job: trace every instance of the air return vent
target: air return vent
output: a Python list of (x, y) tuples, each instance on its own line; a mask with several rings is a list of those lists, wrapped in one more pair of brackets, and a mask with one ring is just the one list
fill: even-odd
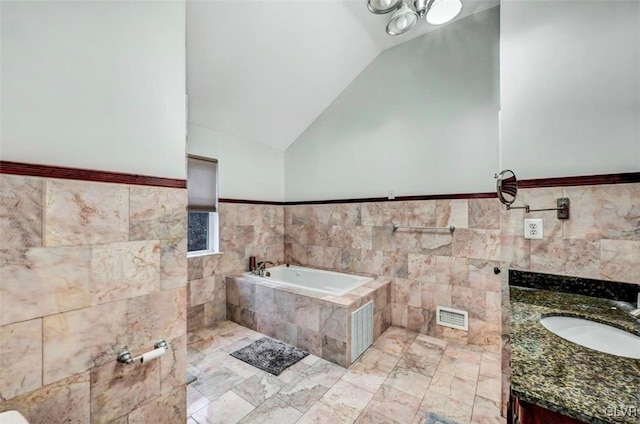
[(373, 302), (369, 302), (358, 309), (351, 314), (351, 362), (353, 363), (373, 342)]
[(468, 331), (468, 312), (445, 307), (437, 306), (437, 324), (461, 330)]

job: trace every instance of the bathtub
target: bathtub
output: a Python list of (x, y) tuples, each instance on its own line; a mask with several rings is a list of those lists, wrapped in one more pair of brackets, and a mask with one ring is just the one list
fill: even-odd
[(365, 350), (368, 345), (391, 325), (391, 281), (385, 277), (372, 278), (296, 266), (281, 265), (267, 269), (270, 277), (261, 277), (248, 273), (225, 276), (227, 319), (301, 349), (346, 368)]
[(279, 265), (278, 266), (266, 269), (265, 276), (267, 272), (271, 275), (262, 277), (254, 275), (250, 272), (244, 273), (244, 275), (254, 278), (259, 278), (271, 283), (279, 285), (313, 291), (318, 293), (336, 296), (341, 296), (354, 289), (373, 280), (373, 278), (361, 276), (296, 266)]

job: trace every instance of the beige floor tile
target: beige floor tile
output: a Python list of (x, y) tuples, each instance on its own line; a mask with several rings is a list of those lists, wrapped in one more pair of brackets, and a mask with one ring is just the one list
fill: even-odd
[(256, 407), (262, 404), (267, 399), (275, 395), (285, 384), (274, 376), (265, 372), (261, 372), (235, 386), (232, 390), (237, 394), (249, 402)]
[(469, 423), (471, 419), (473, 407), (473, 403), (469, 403), (463, 402), (459, 399), (453, 396), (439, 393), (428, 390), (420, 406), (419, 410), (424, 412), (425, 418), (428, 412), (433, 412), (443, 417), (459, 422), (460, 424)]
[(360, 415), (354, 424), (401, 424), (396, 421), (369, 409), (365, 409)]
[(243, 361), (237, 359), (229, 355), (229, 358), (224, 362), (225, 367), (233, 371), (237, 374), (246, 379), (251, 377), (262, 371), (260, 369), (253, 366)]
[(484, 351), (481, 347), (449, 342), (403, 329), (392, 327), (347, 370), (314, 355), (309, 355), (276, 377), (232, 357), (228, 354), (264, 336), (259, 333), (226, 321), (209, 328), (190, 333), (188, 351), (189, 364), (187, 369), (199, 379), (187, 387), (188, 424), (231, 423), (268, 423), (281, 424), (294, 423), (423, 424), (429, 410), (463, 424), (470, 423), (506, 423), (499, 415), (501, 367), (499, 354)]
[(326, 405), (334, 409), (342, 415), (353, 420), (357, 418), (373, 396), (373, 394), (365, 390), (346, 381), (340, 380), (319, 400)]
[(462, 360), (479, 365), (481, 361), (481, 357), (483, 352), (483, 349), (479, 347), (471, 345), (464, 345), (456, 343), (449, 343), (445, 349), (444, 356), (458, 359)]
[(385, 385), (383, 385), (368, 403), (367, 408), (386, 417), (397, 421), (401, 423), (410, 423), (413, 419), (420, 406), (421, 400), (417, 397), (411, 396), (404, 392)]
[(388, 373), (362, 363), (356, 363), (346, 372), (342, 378), (342, 380), (347, 381), (372, 393), (376, 392), (388, 377)]
[(279, 398), (295, 408), (300, 412), (304, 413), (316, 403), (329, 389), (315, 381), (310, 379), (295, 379), (280, 390), (277, 396)]
[(192, 418), (196, 420), (199, 424), (235, 424), (255, 408), (248, 402), (233, 392), (229, 391), (199, 410), (192, 414)]
[(501, 399), (501, 379), (497, 378), (493, 378), (482, 375), (480, 375), (478, 381), (476, 391), (476, 395), (481, 396), (496, 403), (500, 403)]
[(397, 365), (401, 367), (429, 377), (433, 376), (441, 360), (442, 355), (432, 351), (422, 352), (410, 350), (399, 360)]
[(418, 333), (408, 330), (396, 327), (392, 327), (377, 339), (373, 346), (385, 353), (396, 356), (400, 356), (407, 351), (417, 336)]
[(418, 342), (418, 343), (436, 346), (442, 349), (445, 349), (448, 343), (446, 340), (438, 339), (438, 338), (422, 334), (418, 334), (414, 342)]
[(464, 359), (456, 358), (444, 355), (440, 361), (437, 368), (437, 371), (447, 373), (473, 382), (477, 381), (479, 372), (479, 359), (477, 363), (471, 362)]
[(264, 402), (264, 403), (247, 415), (239, 422), (243, 424), (291, 424), (296, 422), (303, 414), (283, 401), (275, 397), (272, 397)]
[(495, 378), (500, 378), (501, 372), (501, 359), (499, 354), (491, 352), (483, 352), (482, 354), (480, 366), (480, 375), (489, 376)]
[(187, 358), (190, 363), (195, 362), (204, 358), (206, 355), (201, 352), (194, 347), (192, 346), (194, 345), (189, 344), (187, 348)]
[(346, 371), (345, 369), (337, 365), (323, 359), (319, 359), (300, 374), (299, 378), (310, 379), (330, 389), (335, 383), (339, 381)]
[(301, 361), (307, 364), (308, 365), (312, 365), (314, 364), (322, 358), (312, 354), (307, 355), (309, 356), (304, 357)]
[(501, 417), (500, 414), (499, 401), (495, 402), (484, 398), (480, 396), (476, 396), (473, 408), (472, 421), (473, 423), (484, 424), (506, 424), (506, 419)]
[(218, 370), (222, 366), (229, 360), (230, 356), (227, 352), (219, 351), (204, 355), (198, 360), (191, 361), (191, 364), (198, 368), (201, 372), (206, 374), (214, 372)]
[(223, 366), (217, 370), (204, 377), (198, 379), (196, 382), (192, 383), (192, 386), (204, 395), (211, 401), (215, 400), (233, 388), (238, 384), (245, 380), (244, 378)]
[(409, 351), (418, 354), (432, 354), (434, 353), (442, 355), (450, 342), (432, 337), (419, 334), (414, 341), (410, 347)]
[(397, 365), (399, 358), (395, 355), (388, 354), (379, 349), (375, 345), (370, 348), (360, 357), (356, 363), (361, 363), (366, 365), (372, 368), (376, 368), (380, 370), (389, 373)]
[(295, 424), (325, 424), (352, 423), (352, 420), (340, 414), (335, 410), (326, 405), (321, 402), (316, 402)]
[(292, 381), (296, 377), (309, 367), (309, 364), (300, 361), (284, 370), (279, 376), (276, 376), (277, 379), (284, 383), (288, 383)]
[(404, 392), (421, 400), (426, 392), (431, 382), (431, 378), (402, 367), (397, 366), (388, 376), (384, 384), (400, 391)]
[(433, 377), (425, 397), (432, 393), (437, 393), (445, 396), (454, 398), (461, 403), (472, 405), (474, 400), (476, 387), (476, 383), (453, 375), (441, 372), (436, 372)]
[(412, 420), (411, 424), (424, 424), (426, 419), (427, 413), (424, 411), (420, 409), (419, 409), (414, 417), (413, 422)]
[(235, 342), (228, 344), (220, 349), (224, 351), (230, 353), (247, 346), (255, 341), (247, 337), (244, 337), (239, 340)]
[(192, 375), (197, 377), (197, 376), (201, 374), (201, 370), (196, 367), (190, 363), (187, 366), (186, 371)]
[(210, 401), (201, 393), (196, 389), (191, 386), (187, 386), (187, 414), (190, 415), (207, 405)]
[(235, 343), (244, 338), (243, 334), (236, 331), (231, 330), (229, 331), (215, 336), (210, 340), (205, 340), (193, 344), (194, 347), (199, 350), (203, 353), (208, 355), (219, 350)]
[(414, 342), (403, 356), (398, 363), (399, 366), (429, 377), (433, 375), (442, 357), (447, 342), (442, 341), (436, 342), (437, 339), (431, 338), (427, 336), (419, 335)]

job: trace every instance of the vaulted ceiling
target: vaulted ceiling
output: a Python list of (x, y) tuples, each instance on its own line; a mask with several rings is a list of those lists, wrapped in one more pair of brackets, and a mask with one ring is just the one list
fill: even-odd
[[(390, 15), (373, 15), (367, 9), (365, 0), (267, 0), (193, 1), (187, 0), (187, 92), (189, 96), (189, 123), (212, 129), (249, 141), (262, 143), (284, 151), (380, 52), (438, 28), (421, 21), (405, 35), (390, 37), (384, 31)], [(498, 4), (499, 0), (463, 0), (463, 10), (457, 19), (485, 10)]]

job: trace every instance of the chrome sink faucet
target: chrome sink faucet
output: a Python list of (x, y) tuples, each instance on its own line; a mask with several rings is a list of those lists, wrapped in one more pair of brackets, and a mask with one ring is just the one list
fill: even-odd
[(267, 265), (276, 265), (272, 262), (268, 261), (261, 261), (263, 262), (258, 262), (257, 267), (255, 271), (255, 274), (259, 276), (265, 276), (265, 269)]

